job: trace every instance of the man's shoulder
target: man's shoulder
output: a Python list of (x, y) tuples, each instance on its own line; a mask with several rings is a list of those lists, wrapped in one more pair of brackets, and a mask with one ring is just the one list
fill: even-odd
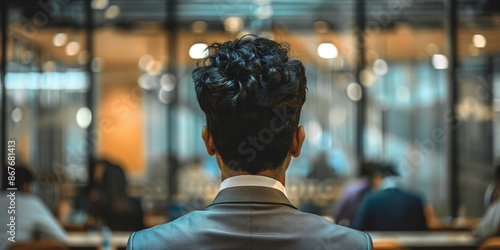
[[(293, 209), (288, 209), (280, 215), (276, 214), (277, 217), (284, 216), (289, 219), (284, 220), (282, 225), (283, 229), (281, 232), (285, 238), (289, 237), (293, 235), (298, 248), (314, 245), (320, 246), (327, 249), (371, 249), (372, 244), (369, 235), (363, 232), (340, 226), (327, 220), (320, 216)], [(195, 211), (181, 217), (171, 222), (140, 231), (133, 234), (129, 237), (128, 249), (139, 249), (148, 248), (152, 249), (175, 248), (183, 248), (201, 241), (209, 239), (204, 238), (206, 227), (206, 217), (210, 214), (205, 210), (200, 211)], [(290, 225), (286, 225), (285, 221), (293, 221), (294, 223)], [(263, 222), (258, 224), (262, 226), (267, 223)]]
[[(47, 206), (36, 194), (18, 192), (15, 194), (16, 203), (18, 204), (18, 209), (22, 211), (33, 211), (48, 210)], [(37, 217), (40, 214), (38, 213)]]
[(320, 216), (313, 214), (298, 211), (302, 220), (310, 221), (310, 224), (302, 229), (310, 235), (314, 235), (314, 241), (320, 246), (325, 249), (372, 249), (372, 241), (369, 235), (366, 233), (356, 230), (338, 225)]
[(131, 235), (129, 239), (127, 249), (143, 249), (147, 248), (154, 249), (163, 249), (167, 246), (174, 248), (180, 246), (184, 243), (189, 242), (189, 238), (194, 238), (193, 231), (198, 227), (203, 226), (203, 218), (201, 215), (203, 211), (193, 211), (173, 221), (136, 232)]

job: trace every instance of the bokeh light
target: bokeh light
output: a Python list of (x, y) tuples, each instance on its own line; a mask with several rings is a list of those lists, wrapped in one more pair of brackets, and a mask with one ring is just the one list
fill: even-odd
[(72, 56), (77, 55), (80, 50), (80, 44), (74, 40), (66, 45), (65, 51), (68, 56)]
[(208, 55), (208, 51), (204, 50), (208, 47), (207, 44), (201, 43), (197, 43), (192, 45), (189, 51), (189, 56), (193, 59), (200, 59), (205, 57)]
[(61, 47), (65, 45), (67, 41), (68, 37), (65, 33), (57, 33), (53, 38), (53, 45), (57, 47)]
[(347, 96), (353, 101), (359, 101), (362, 97), (362, 89), (361, 87), (358, 83), (352, 82), (348, 84), (347, 89)]
[(447, 69), (448, 67), (448, 60), (446, 56), (441, 54), (434, 54), (432, 57), (432, 64), (435, 69)]
[(317, 51), (318, 55), (322, 58), (336, 58), (338, 55), (338, 50), (334, 44), (330, 43), (321, 43), (318, 47)]
[(77, 125), (84, 129), (86, 129), (90, 124), (92, 120), (92, 114), (90, 110), (86, 107), (82, 107), (77, 111), (76, 116)]
[(473, 34), (473, 38), (472, 40), (475, 47), (479, 48), (483, 48), (485, 47), (487, 43), (486, 39), (483, 35), (479, 34), (475, 34), (474, 36)]

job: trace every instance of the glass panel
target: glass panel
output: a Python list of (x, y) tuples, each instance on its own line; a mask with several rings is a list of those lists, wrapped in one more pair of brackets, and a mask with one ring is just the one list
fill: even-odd
[(165, 97), (159, 93), (167, 73), (168, 62), (167, 39), (164, 23), (166, 19), (167, 1), (148, 1), (140, 4), (123, 1), (95, 1), (93, 8), (94, 22), (96, 26), (94, 34), (94, 50), (93, 67), (96, 90), (96, 128), (99, 134), (99, 139), (96, 143), (96, 154), (98, 158), (106, 159), (125, 169), (129, 182), (129, 193), (133, 196), (141, 196), (145, 212), (156, 211), (164, 211), (167, 192), (167, 163), (168, 127), (167, 112), (173, 111), (161, 99)]
[(366, 58), (367, 66), (362, 72), (362, 82), (366, 87), (368, 97), (365, 148), (368, 159), (386, 161), (392, 163), (403, 178), (404, 185), (424, 198), (424, 202), (435, 209), (438, 216), (445, 216), (449, 211), (448, 189), (447, 185), (446, 144), (441, 137), (445, 130), (445, 123), (442, 116), (446, 108), (446, 68), (439, 59), (445, 61), (444, 17), (445, 13), (444, 1), (394, 1), (380, 2), (366, 1)]
[(497, 1), (485, 1), (481, 4), (464, 1), (458, 4), (459, 11), (457, 40), (458, 60), (458, 96), (457, 111), (459, 119), (458, 130), (458, 135), (459, 150), (458, 159), (459, 167), (458, 181), (460, 187), (467, 187), (459, 189), (460, 215), (475, 216), (482, 216), (485, 206), (483, 193), (484, 194), (488, 184), (494, 181), (494, 164), (498, 164), (498, 153), (495, 153), (494, 139), (499, 127), (494, 125), (498, 117), (495, 111), (494, 102), (498, 97), (498, 90), (495, 81), (500, 69), (498, 65), (500, 46), (498, 33), (500, 29), (500, 25), (498, 13), (500, 6)]
[(61, 3), (56, 2), (33, 4), (23, 1), (10, 1), (8, 8), (8, 31), (6, 89), (7, 99), (7, 137), (16, 141), (16, 166), (26, 166), (34, 173), (36, 181), (32, 191), (42, 197), (49, 207), (55, 210), (60, 199), (70, 194), (60, 185), (84, 185), (87, 181), (87, 149), (86, 128), (92, 118), (86, 103), (86, 97), (88, 89), (88, 77), (85, 71), (85, 32), (82, 28), (84, 23), (83, 14), (75, 15), (84, 9), (83, 2)]

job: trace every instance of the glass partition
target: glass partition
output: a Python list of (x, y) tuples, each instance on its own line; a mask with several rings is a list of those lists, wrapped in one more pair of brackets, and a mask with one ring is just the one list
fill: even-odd
[[(85, 70), (86, 59), (86, 33), (83, 27), (84, 15), (73, 15), (84, 9), (83, 3), (59, 4), (45, 5), (43, 1), (36, 5), (26, 5), (25, 1), (10, 2), (7, 6), (7, 43), (5, 87), (7, 99), (7, 117), (1, 117), (6, 120), (7, 137), (16, 141), (16, 165), (30, 168), (37, 181), (33, 191), (41, 196), (54, 211), (62, 198), (68, 195), (62, 191), (61, 185), (82, 185), (87, 182), (87, 152), (88, 142), (86, 129), (92, 119), (92, 115), (86, 102), (89, 89), (88, 74)], [(63, 23), (70, 17), (72, 22)]]

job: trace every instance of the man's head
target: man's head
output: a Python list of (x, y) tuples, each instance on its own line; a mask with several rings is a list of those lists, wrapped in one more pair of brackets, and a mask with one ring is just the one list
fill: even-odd
[(195, 84), (195, 88), (199, 104), (206, 116), (207, 126), (202, 135), (210, 155), (216, 154), (220, 164), (233, 171), (255, 174), (267, 170), (278, 170), (289, 162), (291, 156), (297, 157), (300, 153), (300, 149), (304, 138), (303, 128), (298, 126), (302, 106), (305, 100), (306, 84), (305, 70), (301, 62), (289, 58), (289, 48), (287, 44), (280, 43), (264, 38), (258, 38), (254, 36), (246, 36), (240, 39), (223, 43), (215, 43), (208, 47), (209, 55), (197, 69), (192, 74)]
[(500, 164), (499, 164), (495, 166), (495, 180), (500, 183)]
[(395, 170), (393, 165), (389, 163), (377, 163), (374, 168), (371, 177), (372, 185), (372, 189), (389, 188), (395, 187), (399, 184), (400, 180), (400, 176)]

